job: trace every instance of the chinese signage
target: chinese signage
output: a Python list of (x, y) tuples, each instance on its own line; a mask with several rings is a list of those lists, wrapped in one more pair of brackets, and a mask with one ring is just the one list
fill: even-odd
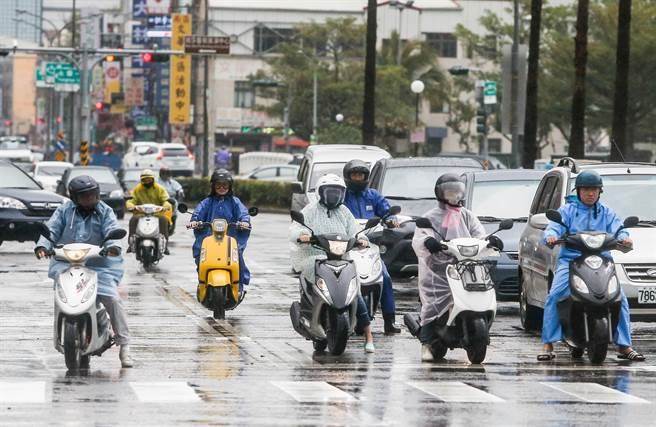
[(186, 36), (184, 39), (184, 50), (188, 53), (205, 53), (228, 54), (230, 53), (230, 38), (221, 36)]
[(147, 37), (171, 37), (171, 19), (170, 15), (150, 15), (147, 19)]
[[(169, 94), (170, 98), (169, 107), (169, 122), (172, 124), (190, 124), (191, 84), (191, 57), (188, 55), (176, 55), (171, 57), (170, 62), (170, 83)], [(184, 50), (184, 37), (191, 34), (191, 16), (186, 14), (172, 14), (172, 29), (171, 50)]]
[(114, 61), (110, 62), (106, 61), (103, 64), (105, 87), (105, 103), (112, 103), (112, 93), (120, 93), (121, 84), (121, 73), (120, 64), (118, 61)]

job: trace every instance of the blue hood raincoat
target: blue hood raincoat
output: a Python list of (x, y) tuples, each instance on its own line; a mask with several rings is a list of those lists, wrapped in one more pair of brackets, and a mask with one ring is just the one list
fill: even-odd
[(356, 219), (369, 219), (376, 216), (381, 218), (389, 212), (390, 206), (385, 197), (375, 190), (368, 188), (362, 191), (356, 192), (347, 189), (345, 197), (344, 204), (351, 212)]

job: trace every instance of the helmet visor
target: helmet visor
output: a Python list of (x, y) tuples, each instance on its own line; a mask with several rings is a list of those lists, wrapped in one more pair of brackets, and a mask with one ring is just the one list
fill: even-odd
[(340, 186), (334, 186), (330, 185), (328, 186), (322, 186), (320, 190), (320, 197), (323, 203), (329, 208), (335, 208), (342, 204), (344, 200), (345, 196), (345, 189)]
[(446, 201), (450, 204), (455, 205), (459, 203), (464, 199), (465, 195), (465, 184), (461, 182), (453, 181), (449, 182), (442, 183), (438, 185), (438, 198)]

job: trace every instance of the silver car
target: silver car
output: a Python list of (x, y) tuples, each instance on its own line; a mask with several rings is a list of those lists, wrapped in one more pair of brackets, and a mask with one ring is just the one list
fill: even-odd
[(545, 214), (547, 210), (560, 208), (565, 202), (565, 197), (573, 193), (575, 177), (584, 169), (595, 169), (604, 179), (604, 190), (601, 201), (612, 209), (622, 218), (629, 216), (638, 216), (641, 221), (638, 227), (628, 230), (634, 242), (634, 250), (626, 254), (616, 251), (612, 253), (615, 262), (618, 278), (629, 302), (632, 320), (656, 322), (656, 165), (633, 163), (578, 163), (571, 159), (565, 159), (544, 176), (536, 192), (531, 206), (528, 223), (520, 239), (519, 248), (520, 313), (522, 326), (528, 330), (540, 329), (542, 321), (542, 312), (556, 267), (559, 247), (551, 249), (542, 243), (544, 231), (549, 222)]

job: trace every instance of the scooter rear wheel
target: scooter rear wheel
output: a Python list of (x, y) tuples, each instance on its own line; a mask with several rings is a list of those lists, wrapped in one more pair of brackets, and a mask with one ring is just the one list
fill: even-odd
[(212, 290), (213, 318), (219, 320), (225, 320), (226, 293), (227, 287), (220, 287), (218, 288), (211, 288)]
[(82, 368), (88, 368), (90, 356), (83, 356), (81, 348), (82, 342), (82, 338), (78, 327), (78, 323), (74, 322), (66, 322), (64, 333), (64, 349), (65, 363), (68, 369), (72, 371)]
[(328, 318), (326, 331), (327, 339), (327, 345), (329, 350), (332, 355), (341, 355), (344, 351), (348, 342), (349, 330), (349, 318), (347, 312), (338, 313), (331, 309), (328, 313)]
[(488, 337), (488, 331), (485, 319), (481, 318), (472, 319), (469, 328), (469, 337), (470, 343), (466, 349), (467, 354), (469, 361), (473, 364), (479, 364), (483, 362), (486, 356)]
[(608, 323), (606, 318), (589, 318), (590, 326), (590, 341), (587, 348), (588, 358), (592, 364), (597, 364), (603, 363), (607, 355), (609, 339), (608, 330)]

